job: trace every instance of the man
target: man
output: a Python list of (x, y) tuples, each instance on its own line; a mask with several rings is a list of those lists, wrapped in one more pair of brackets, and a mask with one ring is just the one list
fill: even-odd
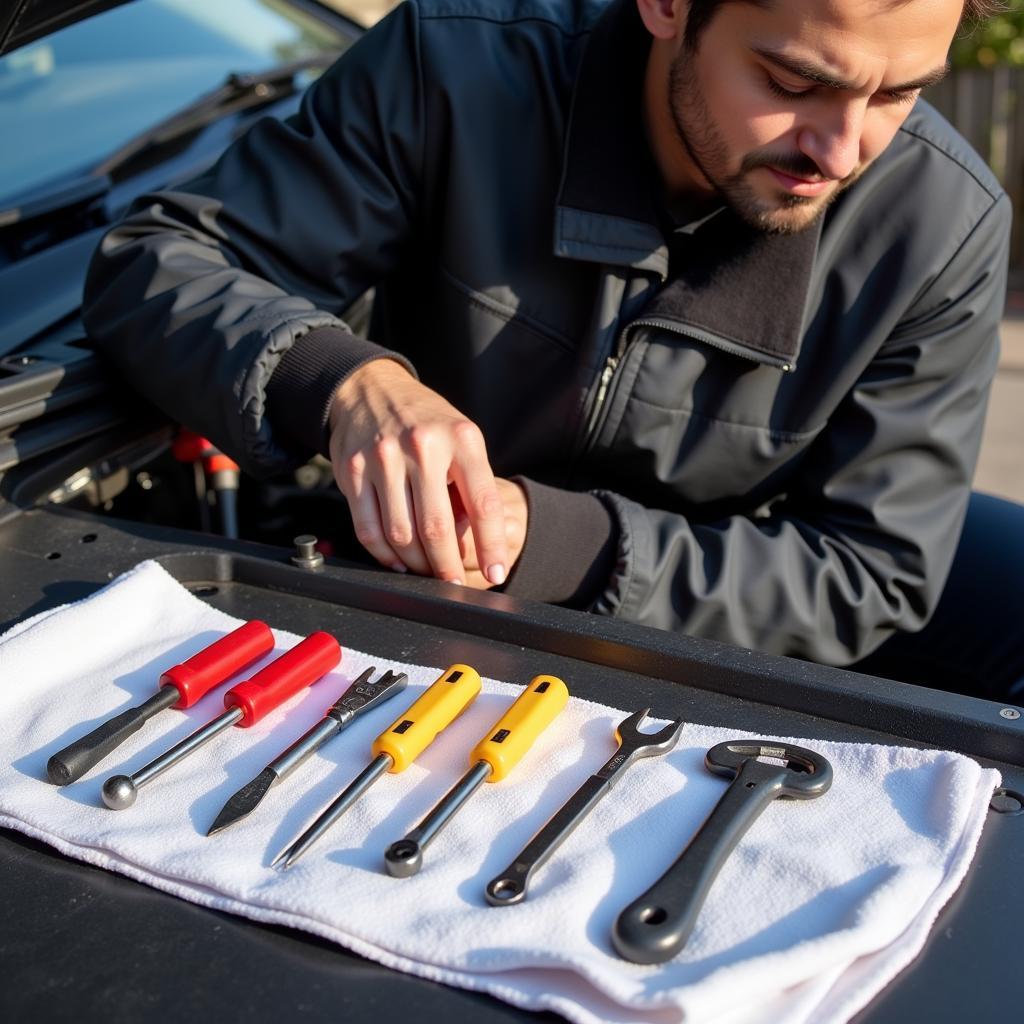
[[(1010, 220), (1009, 201), (985, 166), (917, 94), (945, 73), (949, 45), (963, 17), (981, 13), (982, 0), (839, 0), (579, 0), (429, 0), (402, 5), (317, 82), (290, 123), (260, 122), (209, 173), (174, 192), (147, 198), (102, 243), (87, 286), (87, 327), (144, 394), (259, 473), (274, 471), (318, 449), (329, 454), (359, 541), (381, 565), (619, 616), (646, 624), (834, 664), (857, 663), (894, 634), (916, 634), (937, 608), (967, 510), (986, 397), (996, 362)], [(339, 314), (370, 285), (378, 286), (370, 342), (353, 337)], [(1005, 689), (1024, 674), (1017, 641), (997, 684)], [(965, 623), (962, 587), (942, 620)], [(981, 537), (990, 509), (980, 498), (970, 505)]]

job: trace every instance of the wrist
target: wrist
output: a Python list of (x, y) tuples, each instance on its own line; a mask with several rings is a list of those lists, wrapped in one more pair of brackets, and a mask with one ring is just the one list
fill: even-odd
[(372, 389), (378, 388), (385, 389), (401, 385), (417, 379), (412, 371), (411, 365), (388, 353), (384, 353), (379, 356), (370, 358), (349, 372), (337, 386), (329, 404), (327, 422), (329, 432), (333, 433), (339, 421), (349, 415), (352, 410), (363, 403)]

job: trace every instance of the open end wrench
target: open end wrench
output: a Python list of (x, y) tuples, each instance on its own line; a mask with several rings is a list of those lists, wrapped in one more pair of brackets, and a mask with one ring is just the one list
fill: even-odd
[[(743, 739), (717, 744), (706, 753), (705, 766), (714, 773), (735, 778), (683, 852), (656, 883), (620, 913), (613, 928), (612, 942), (619, 955), (632, 962), (646, 964), (664, 963), (680, 952), (689, 938), (710, 887), (734, 847), (765, 808), (776, 798), (812, 799), (826, 793), (832, 784), (832, 767), (820, 754), (797, 746), (782, 746), (768, 741)], [(758, 758), (770, 758), (784, 763), (768, 763)]]
[(492, 906), (504, 906), (519, 903), (525, 898), (528, 882), (535, 871), (540, 868), (590, 811), (613, 786), (624, 771), (637, 760), (666, 753), (676, 745), (684, 724), (683, 719), (675, 720), (654, 734), (646, 734), (638, 731), (649, 713), (649, 708), (633, 713), (616, 727), (617, 752), (596, 774), (592, 775), (532, 839), (508, 867), (488, 883), (485, 892), (486, 899)]

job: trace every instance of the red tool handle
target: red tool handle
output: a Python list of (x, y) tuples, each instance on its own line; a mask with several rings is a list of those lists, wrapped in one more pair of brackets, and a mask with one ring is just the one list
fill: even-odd
[(213, 688), (273, 650), (274, 640), (270, 627), (256, 619), (244, 624), (194, 655), (183, 663), (166, 670), (160, 677), (159, 686), (173, 686), (178, 690), (179, 698), (174, 707), (189, 708)]
[(224, 695), (225, 708), (239, 707), (244, 717), (237, 724), (243, 727), (250, 727), (272, 710), (305, 687), (322, 677), (340, 662), (342, 654), (340, 646), (334, 637), (322, 631), (310, 635), (250, 679), (234, 686)]

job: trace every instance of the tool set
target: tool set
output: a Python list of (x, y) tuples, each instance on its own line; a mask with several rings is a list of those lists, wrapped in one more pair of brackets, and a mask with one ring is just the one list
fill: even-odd
[[(640, 964), (658, 964), (677, 956), (689, 938), (708, 892), (728, 856), (762, 811), (777, 797), (809, 800), (826, 793), (832, 782), (832, 768), (822, 756), (804, 748), (751, 738), (716, 744), (704, 757), (707, 770), (733, 779), (712, 812), (668, 871), (617, 916), (611, 938), (613, 948), (622, 958)], [(413, 830), (387, 848), (384, 867), (392, 877), (409, 877), (421, 871), (424, 850), (484, 782), (503, 781), (569, 701), (565, 682), (551, 675), (537, 675), (469, 753), (470, 769)], [(59, 786), (74, 782), (163, 708), (188, 708), (211, 690), (269, 653), (275, 644), (270, 629), (262, 622), (250, 621), (160, 676), (158, 693), (139, 706), (118, 715), (50, 757), (47, 768), (48, 779)], [(138, 790), (231, 725), (247, 727), (336, 667), (343, 654), (336, 639), (319, 631), (306, 638), (250, 678), (231, 687), (224, 695), (225, 712), (132, 774), (111, 776), (102, 787), (103, 802), (112, 809), (125, 809), (136, 801)], [(312, 846), (383, 773), (402, 773), (473, 701), (481, 690), (481, 676), (467, 664), (452, 664), (372, 742), (370, 763), (271, 864), (287, 869)], [(616, 753), (557, 811), (504, 870), (487, 884), (484, 895), (491, 906), (513, 906), (526, 898), (528, 882), (636, 760), (669, 753), (678, 742), (685, 722), (675, 720), (653, 734), (639, 731), (650, 711), (644, 708), (615, 727)], [(288, 777), (330, 739), (407, 688), (407, 675), (387, 670), (374, 681), (375, 667), (360, 674), (316, 723), (228, 799), (206, 832), (212, 836), (252, 813), (274, 785)]]
[(254, 620), (246, 623), (202, 650), (184, 662), (168, 669), (160, 676), (157, 694), (140, 706), (121, 713), (56, 753), (48, 760), (47, 769), (49, 780), (56, 785), (65, 785), (76, 781), (124, 741), (140, 729), (147, 720), (168, 707), (189, 708), (208, 692), (270, 652), (275, 644), (270, 628), (262, 622)]

